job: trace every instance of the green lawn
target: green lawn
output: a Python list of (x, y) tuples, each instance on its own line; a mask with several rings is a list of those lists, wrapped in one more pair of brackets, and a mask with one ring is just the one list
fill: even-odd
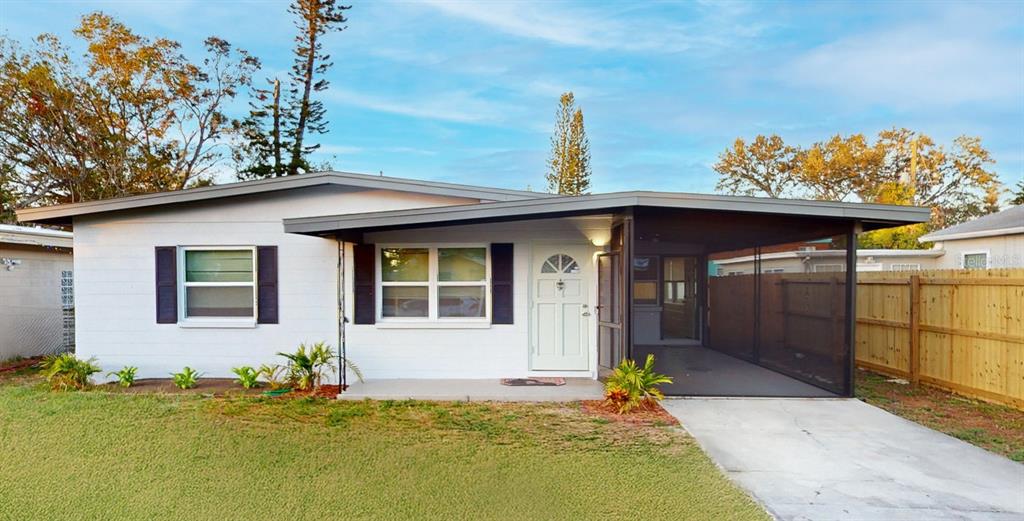
[(97, 392), (49, 393), (35, 377), (0, 376), (0, 519), (425, 519), (760, 519), (769, 519), (763, 510), (724, 477), (689, 437), (674, 428), (625, 425), (590, 416), (570, 405), (489, 404), (438, 404), (418, 402), (337, 402), (330, 400), (148, 395)]

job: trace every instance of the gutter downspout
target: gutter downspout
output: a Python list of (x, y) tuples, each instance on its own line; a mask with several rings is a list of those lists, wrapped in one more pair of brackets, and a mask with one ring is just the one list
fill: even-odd
[(338, 336), (339, 355), (338, 360), (339, 388), (339, 394), (341, 394), (347, 386), (347, 377), (346, 373), (347, 363), (346, 341), (345, 334), (345, 325), (347, 321), (345, 313), (345, 293), (344, 288), (345, 280), (344, 276), (345, 272), (345, 242), (340, 239), (336, 239), (338, 246), (337, 298)]

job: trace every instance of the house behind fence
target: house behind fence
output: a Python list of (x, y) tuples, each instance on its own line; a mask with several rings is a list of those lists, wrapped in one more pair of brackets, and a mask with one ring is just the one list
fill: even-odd
[(0, 361), (18, 356), (27, 357), (53, 353), (72, 349), (74, 345), (74, 309), (72, 247), (72, 236), (70, 232), (31, 227), (0, 225)]

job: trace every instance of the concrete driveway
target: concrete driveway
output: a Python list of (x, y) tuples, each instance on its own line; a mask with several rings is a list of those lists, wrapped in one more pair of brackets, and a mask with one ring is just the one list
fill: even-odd
[(901, 418), (857, 400), (839, 399), (666, 399), (663, 406), (678, 419), (731, 478), (755, 496), (771, 513), (783, 520), (1019, 520), (1024, 519), (1024, 465), (1015, 462)]

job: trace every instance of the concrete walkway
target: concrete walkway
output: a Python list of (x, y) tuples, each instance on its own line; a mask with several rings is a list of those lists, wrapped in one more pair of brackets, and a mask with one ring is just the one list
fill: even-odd
[(667, 399), (664, 404), (729, 476), (783, 520), (884, 520), (888, 521), (945, 520), (1024, 520), (1024, 465), (1015, 462), (901, 418), (855, 399), (729, 399)]
[(503, 386), (498, 379), (392, 379), (370, 380), (352, 383), (347, 391), (339, 395), (339, 399), (347, 400), (380, 399), (400, 400), (409, 399), (443, 401), (512, 401), (535, 402), (561, 402), (603, 399), (603, 387), (600, 381), (584, 378), (565, 378), (565, 385), (557, 386)]

